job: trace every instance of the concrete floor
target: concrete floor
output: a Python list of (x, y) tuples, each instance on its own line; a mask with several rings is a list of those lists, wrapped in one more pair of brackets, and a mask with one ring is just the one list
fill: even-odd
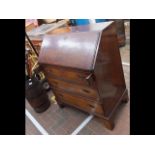
[[(62, 109), (60, 109), (58, 105), (51, 102), (51, 106), (44, 112), (40, 114), (36, 113), (35, 113), (31, 106), (26, 102), (26, 108), (31, 114), (40, 124), (50, 135), (62, 135), (71, 134), (85, 119), (89, 116), (88, 114), (74, 108), (70, 107), (66, 107)], [(122, 104), (118, 109), (115, 115), (115, 128), (111, 131), (106, 129), (99, 119), (95, 117), (77, 134), (80, 135), (126, 135), (130, 134), (130, 115), (129, 111), (130, 107), (130, 102), (126, 103), (128, 104)], [(121, 58), (122, 58), (122, 62), (129, 63), (130, 61), (130, 34), (129, 27), (130, 27), (129, 23), (127, 24), (126, 25), (126, 44), (125, 46), (120, 48)], [(39, 135), (41, 134), (38, 130), (33, 124), (27, 116), (26, 117), (26, 134), (29, 135)], [(130, 70), (130, 66), (124, 65), (123, 66), (124, 74), (127, 87), (129, 94), (130, 92), (130, 76), (129, 78)], [(53, 93), (49, 92), (49, 96), (51, 99), (52, 94)]]

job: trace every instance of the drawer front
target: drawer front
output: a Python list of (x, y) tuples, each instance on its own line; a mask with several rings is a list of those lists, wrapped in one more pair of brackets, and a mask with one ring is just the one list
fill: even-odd
[(56, 68), (48, 66), (43, 66), (43, 69), (48, 80), (48, 76), (50, 79), (50, 77), (52, 78), (53, 77), (66, 80), (67, 81), (71, 81), (75, 83), (82, 84), (88, 86), (92, 86), (93, 80), (92, 76), (90, 75), (93, 75), (89, 72), (78, 72), (65, 69), (60, 68)]
[(70, 83), (60, 80), (54, 79), (55, 78), (51, 78), (50, 77), (49, 82), (53, 88), (54, 90), (54, 88), (63, 90), (64, 91), (70, 93), (78, 94), (82, 96), (92, 98), (90, 99), (95, 99), (95, 100), (99, 99), (99, 96), (96, 89), (95, 91), (95, 88), (93, 89), (89, 87), (84, 86)]
[(57, 98), (59, 102), (60, 99), (60, 101), (75, 107), (84, 111), (95, 114), (95, 113), (98, 114), (103, 115), (103, 109), (101, 105), (94, 101), (95, 102), (91, 101), (90, 101), (86, 99), (71, 95), (67, 93), (57, 92), (55, 92), (56, 96), (56, 98)]

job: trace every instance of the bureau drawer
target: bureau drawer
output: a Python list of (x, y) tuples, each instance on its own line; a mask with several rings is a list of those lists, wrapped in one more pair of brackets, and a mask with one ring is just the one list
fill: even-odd
[(78, 94), (82, 96), (88, 97), (92, 99), (96, 99), (95, 100), (99, 99), (99, 96), (97, 90), (94, 89), (96, 88), (92, 89), (92, 88), (81, 85), (70, 83), (60, 80), (54, 79), (55, 78), (51, 78), (50, 77), (49, 82), (53, 88), (54, 90), (54, 88), (63, 90), (64, 91), (70, 93)]
[(47, 79), (51, 77), (51, 78), (53, 77), (54, 79), (54, 77), (59, 79), (63, 79), (67, 81), (70, 81), (75, 83), (82, 84), (88, 86), (93, 86), (93, 79), (94, 81), (92, 74), (89, 72), (84, 71), (82, 72), (83, 71), (79, 72), (70, 70), (62, 68), (51, 67), (46, 65), (42, 67), (44, 68), (43, 69), (47, 78)]
[(56, 98), (62, 102), (67, 104), (73, 106), (82, 110), (90, 113), (103, 115), (103, 110), (102, 105), (98, 104), (97, 101), (93, 101), (95, 102), (82, 98), (81, 96), (81, 98), (73, 95), (67, 94), (69, 93), (55, 92), (56, 96)]

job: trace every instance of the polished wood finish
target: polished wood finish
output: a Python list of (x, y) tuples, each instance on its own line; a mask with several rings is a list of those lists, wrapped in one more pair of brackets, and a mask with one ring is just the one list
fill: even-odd
[[(109, 129), (113, 129), (114, 125), (114, 114), (119, 104), (123, 103), (128, 101), (128, 96), (124, 78), (120, 55), (119, 50), (116, 31), (116, 26), (114, 22), (108, 22), (98, 27), (98, 24), (91, 27), (88, 26), (80, 27), (77, 32), (61, 34), (57, 35), (49, 35), (45, 36), (42, 46), (39, 58), (39, 62), (48, 80), (52, 87), (54, 93), (56, 97), (58, 104), (62, 107), (66, 105), (72, 106), (84, 111), (102, 118), (104, 125)], [(90, 29), (95, 29), (95, 31), (91, 31)], [(87, 29), (87, 31), (82, 32)]]
[(45, 72), (48, 77), (54, 78), (54, 77), (56, 78), (63, 79), (79, 84), (84, 84), (82, 85), (90, 86), (89, 80), (90, 82), (92, 80), (90, 80), (92, 77), (91, 75), (93, 74), (89, 71), (81, 71), (77, 70), (75, 71), (74, 69), (68, 68), (66, 71), (66, 68), (62, 67), (60, 67), (56, 66), (52, 67), (49, 65), (42, 64), (41, 66)]
[[(49, 64), (62, 66), (76, 68), (80, 69), (91, 70), (93, 69), (94, 59), (96, 54), (97, 42), (99, 38), (99, 32), (92, 32), (86, 33), (88, 32), (84, 32), (82, 33), (70, 33), (68, 36), (68, 33), (64, 33), (60, 38), (60, 35), (56, 35), (51, 37), (50, 35), (45, 36), (46, 40), (46, 41), (43, 42), (43, 46), (42, 51), (40, 54), (40, 63), (45, 63)], [(66, 60), (66, 56), (68, 60), (67, 62)], [(48, 46), (45, 45), (49, 44), (48, 45)], [(63, 53), (62, 51), (63, 48)], [(51, 50), (52, 48), (52, 52)], [(49, 54), (50, 52), (50, 56)], [(87, 62), (86, 60), (87, 58)]]
[(96, 113), (97, 115), (101, 115), (103, 114), (103, 110), (102, 105), (98, 104), (98, 102), (94, 100), (91, 100), (85, 97), (84, 99), (84, 97), (80, 97), (76, 95), (70, 93), (62, 92), (59, 90), (54, 89), (54, 91), (58, 101), (60, 100), (62, 103), (66, 103), (70, 105), (85, 111), (91, 113)]
[(69, 93), (79, 94), (80, 96), (84, 96), (84, 97), (86, 96), (93, 99), (99, 99), (99, 95), (98, 95), (97, 91), (89, 87), (81, 85), (70, 83), (72, 82), (67, 82), (63, 80), (59, 80), (54, 78), (50, 78), (49, 80), (51, 84), (54, 89), (61, 89), (59, 90), (65, 91)]

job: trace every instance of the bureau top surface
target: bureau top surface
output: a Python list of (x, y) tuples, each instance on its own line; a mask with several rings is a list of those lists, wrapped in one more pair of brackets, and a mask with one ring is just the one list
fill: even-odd
[(80, 32), (95, 31), (103, 31), (104, 30), (113, 23), (115, 22), (111, 21), (107, 21), (109, 22), (104, 22), (92, 24), (90, 24), (82, 26), (74, 26), (70, 27), (70, 32)]
[(39, 57), (39, 63), (44, 64), (48, 64), (66, 67), (76, 68), (78, 69), (91, 70), (93, 67), (94, 60), (96, 55), (97, 47), (98, 40), (100, 36), (100, 32), (78, 32), (76, 33), (66, 33), (58, 35), (46, 35), (44, 38), (41, 49)]

